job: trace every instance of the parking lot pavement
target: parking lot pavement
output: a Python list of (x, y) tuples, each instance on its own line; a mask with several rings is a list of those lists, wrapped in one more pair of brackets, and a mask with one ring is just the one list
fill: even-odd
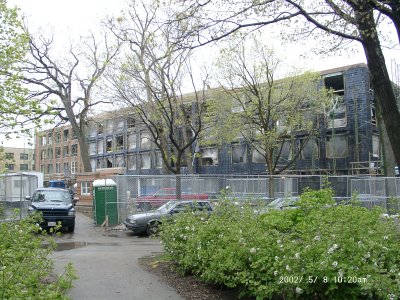
[(61, 236), (55, 238), (59, 248), (53, 254), (56, 272), (61, 274), (66, 263), (72, 262), (79, 278), (73, 282), (74, 287), (69, 292), (69, 296), (73, 299), (94, 299), (98, 300), (105, 299), (182, 299), (173, 288), (160, 281), (158, 277), (143, 270), (138, 263), (139, 258), (158, 254), (163, 251), (158, 239), (136, 236), (128, 231), (108, 231), (103, 228), (95, 227), (92, 220), (84, 215), (77, 213), (75, 233), (62, 233)]

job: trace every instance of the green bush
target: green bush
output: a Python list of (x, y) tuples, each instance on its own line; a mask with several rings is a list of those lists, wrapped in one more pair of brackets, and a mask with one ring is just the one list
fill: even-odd
[(383, 219), (380, 209), (369, 210), (363, 207), (348, 205), (334, 205), (332, 189), (328, 188), (318, 191), (307, 191), (301, 195), (298, 208), (289, 210), (271, 210), (256, 216), (253, 208), (249, 206), (241, 207), (235, 206), (226, 201), (221, 201), (210, 218), (191, 214), (183, 214), (177, 218), (176, 222), (163, 225), (161, 237), (164, 248), (178, 264), (181, 271), (194, 274), (206, 281), (240, 289), (243, 296), (253, 296), (259, 299), (277, 298), (292, 299), (398, 299), (400, 294), (400, 233), (392, 219)]
[(55, 248), (55, 242), (43, 232), (38, 225), (40, 217), (35, 215), (19, 221), (4, 222), (0, 223), (0, 235), (1, 239), (0, 248), (0, 299), (66, 299), (65, 293), (72, 285), (72, 280), (76, 278), (73, 268), (71, 264), (66, 265), (64, 275), (56, 277), (52, 274), (53, 268), (53, 261), (48, 257)]

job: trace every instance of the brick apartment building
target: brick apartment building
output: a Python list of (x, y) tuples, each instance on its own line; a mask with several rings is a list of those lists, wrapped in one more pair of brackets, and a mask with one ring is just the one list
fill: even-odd
[(2, 151), (0, 153), (1, 157), (0, 162), (0, 171), (10, 173), (35, 171), (34, 159), (35, 161), (34, 149), (30, 148), (6, 147), (2, 147)]
[[(341, 175), (378, 173), (379, 169), (380, 153), (379, 131), (378, 131), (368, 70), (366, 64), (358, 64), (321, 72), (322, 82), (326, 87), (332, 89), (340, 101), (332, 117), (318, 116), (318, 135), (307, 143), (299, 157), (288, 172), (294, 174), (336, 174)], [(151, 142), (149, 133), (130, 115), (122, 111), (114, 114), (108, 113), (94, 118), (87, 130), (88, 134), (87, 138), (92, 169), (91, 174), (82, 174), (82, 165), (79, 155), (79, 146), (71, 131), (71, 127), (67, 126), (42, 132), (36, 137), (36, 170), (45, 173), (45, 180), (63, 178), (77, 184), (78, 194), (89, 201), (91, 192), (91, 183), (94, 179), (101, 178), (114, 174), (162, 174), (163, 170), (160, 153)], [(266, 174), (265, 165), (261, 157), (245, 142), (225, 144), (221, 147), (200, 147), (199, 155), (194, 160), (194, 173), (203, 174)], [(293, 143), (297, 146), (304, 142), (300, 134)], [(187, 168), (183, 166), (181, 174), (187, 173)]]

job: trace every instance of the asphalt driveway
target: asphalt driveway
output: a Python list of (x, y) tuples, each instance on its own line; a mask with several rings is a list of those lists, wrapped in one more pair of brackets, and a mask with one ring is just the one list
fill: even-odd
[(63, 272), (63, 267), (67, 262), (72, 262), (79, 278), (74, 283), (74, 287), (70, 290), (69, 294), (72, 299), (141, 299), (182, 299), (175, 290), (162, 282), (155, 276), (143, 270), (138, 263), (139, 258), (160, 253), (162, 249), (159, 239), (135, 236), (128, 231), (108, 231), (103, 228), (93, 226), (93, 220), (78, 212), (76, 222), (75, 233), (62, 233), (61, 237), (55, 237), (60, 249), (54, 253), (55, 265), (56, 272)]

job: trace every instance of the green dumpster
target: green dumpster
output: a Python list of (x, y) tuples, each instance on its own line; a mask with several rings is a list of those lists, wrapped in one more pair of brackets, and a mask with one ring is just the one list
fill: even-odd
[(119, 223), (118, 216), (117, 188), (116, 183), (111, 179), (101, 179), (93, 181), (93, 199), (94, 213), (95, 221), (96, 225), (101, 225), (107, 220), (107, 225), (116, 225)]

